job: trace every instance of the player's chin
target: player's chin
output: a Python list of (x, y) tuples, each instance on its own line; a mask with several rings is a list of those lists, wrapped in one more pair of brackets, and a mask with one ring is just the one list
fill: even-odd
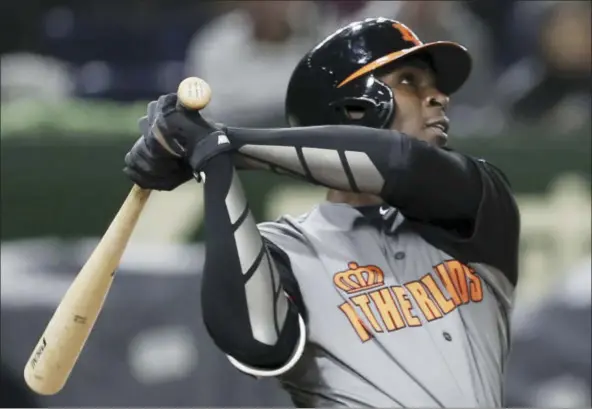
[(422, 130), (422, 140), (424, 140), (430, 144), (435, 146), (442, 147), (446, 146), (448, 141), (448, 134), (441, 129), (436, 127), (427, 127)]

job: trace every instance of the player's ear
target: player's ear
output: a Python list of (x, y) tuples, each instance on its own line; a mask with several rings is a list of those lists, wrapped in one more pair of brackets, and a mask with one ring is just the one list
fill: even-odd
[(357, 106), (346, 106), (345, 108), (345, 112), (348, 118), (354, 120), (360, 120), (364, 118), (366, 112), (365, 108)]
[(344, 118), (350, 121), (360, 121), (366, 116), (367, 110), (372, 107), (369, 107), (366, 101), (356, 99), (352, 98), (350, 99), (348, 98), (333, 104), (333, 107), (337, 113), (338, 118)]

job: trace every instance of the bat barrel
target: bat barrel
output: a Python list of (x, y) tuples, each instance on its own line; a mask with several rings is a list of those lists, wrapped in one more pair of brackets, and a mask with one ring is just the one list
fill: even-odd
[(98, 317), (111, 286), (115, 273), (127, 244), (151, 191), (134, 186), (104, 235), (91, 255), (66, 292), (24, 368), (24, 380), (32, 390), (41, 395), (52, 395), (57, 393), (64, 387)]

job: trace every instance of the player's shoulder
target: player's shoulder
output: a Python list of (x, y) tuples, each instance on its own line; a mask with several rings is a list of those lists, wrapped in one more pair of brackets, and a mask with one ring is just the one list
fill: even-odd
[(296, 216), (288, 215), (283, 215), (272, 221), (259, 222), (258, 227), (261, 232), (272, 235), (279, 235), (292, 237), (297, 239), (302, 237), (303, 225), (310, 213), (307, 213)]
[(492, 202), (503, 202), (507, 204), (507, 209), (513, 213), (517, 213), (517, 206), (512, 184), (508, 175), (504, 172), (500, 166), (482, 157), (475, 156), (454, 152), (456, 154), (462, 156), (465, 160), (473, 165), (473, 169), (476, 169), (482, 184), (483, 196), (482, 200), (486, 200)]
[(501, 184), (508, 189), (511, 189), (511, 185), (510, 180), (504, 171), (497, 165), (486, 159), (481, 157), (464, 154), (463, 156), (469, 161), (473, 163), (482, 173), (497, 184)]
[(518, 204), (512, 190), (510, 180), (502, 169), (484, 158), (472, 157), (481, 174), (482, 188), (483, 193), (475, 226), (475, 231), (468, 243), (467, 251), (471, 252), (471, 257), (494, 267), (503, 272), (513, 285), (516, 285), (518, 277), (518, 253), (520, 233), (520, 213)]
[[(480, 215), (484, 213), (495, 218), (501, 214), (514, 219), (519, 219), (519, 212), (518, 207), (510, 179), (504, 171), (499, 166), (484, 158), (464, 154), (463, 156), (470, 162), (471, 162), (478, 171), (482, 184), (482, 192), (483, 194), (480, 206)], [(484, 206), (484, 203), (489, 203), (489, 206)]]
[(277, 246), (286, 250), (293, 249), (297, 247), (307, 246), (306, 232), (309, 228), (311, 215), (314, 211), (314, 207), (310, 212), (305, 213), (295, 216), (286, 214), (279, 217), (272, 221), (262, 222), (258, 224), (258, 228), (261, 234), (266, 240), (271, 242)]

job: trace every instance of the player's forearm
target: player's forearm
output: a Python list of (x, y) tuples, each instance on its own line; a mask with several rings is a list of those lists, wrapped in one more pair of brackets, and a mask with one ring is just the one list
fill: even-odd
[(241, 157), (241, 168), (268, 168), (275, 172), (303, 178), (312, 183), (340, 190), (380, 195), (385, 201), (411, 216), (427, 219), (446, 219), (469, 218), (475, 215), (479, 204), (481, 192), (479, 171), (465, 158), (394, 131), (352, 126), (321, 126), (301, 128), (261, 129), (227, 128), (227, 134)]
[(228, 155), (221, 155), (211, 160), (205, 170), (205, 213), (206, 259), (202, 284), (202, 306), (205, 324), (217, 345), (226, 353), (246, 364), (261, 367), (281, 366), (289, 358), (298, 337), (298, 316), (283, 293), (276, 266), (269, 255), (250, 211), (239, 180)]

